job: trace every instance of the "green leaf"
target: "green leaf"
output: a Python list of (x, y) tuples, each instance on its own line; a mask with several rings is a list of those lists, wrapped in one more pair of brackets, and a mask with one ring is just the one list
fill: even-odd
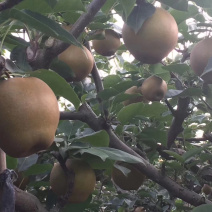
[(193, 0), (193, 2), (194, 2), (199, 6), (205, 8), (212, 8), (212, 4), (211, 0)]
[(203, 204), (205, 205), (201, 205), (199, 206), (194, 208), (191, 212), (207, 212), (212, 211), (212, 205), (210, 204)]
[(57, 3), (58, 0), (45, 0), (51, 8), (54, 8)]
[(63, 120), (61, 121), (60, 121), (57, 129), (58, 135), (59, 133), (63, 133), (67, 136), (73, 135), (77, 133), (78, 129), (82, 127), (84, 124), (83, 122), (79, 121), (73, 121), (75, 122), (68, 120)]
[(160, 117), (163, 112), (166, 111), (166, 107), (158, 102), (153, 102), (152, 104), (136, 103), (134, 103), (122, 108), (119, 112), (117, 116), (118, 120), (123, 124), (127, 124), (128, 123), (135, 117), (139, 115), (141, 115), (147, 117)]
[(46, 1), (42, 0), (35, 0), (37, 1), (31, 0), (24, 0), (14, 7), (15, 8), (19, 10), (25, 9), (30, 10), (34, 12), (43, 13), (50, 13), (52, 12), (52, 8), (50, 7)]
[(204, 114), (200, 114), (202, 115), (196, 115), (193, 117), (191, 119), (192, 122), (199, 122), (200, 124), (204, 122), (206, 119), (207, 121), (207, 116)]
[(118, 169), (126, 176), (131, 172), (130, 169), (127, 168), (123, 166), (116, 164), (114, 164), (114, 167)]
[(184, 163), (185, 159), (180, 155), (175, 152), (168, 150), (164, 150), (164, 152), (175, 158), (177, 160), (182, 163)]
[(178, 73), (178, 74), (182, 75), (190, 70), (190, 67), (188, 65), (184, 64), (171, 64), (167, 66), (164, 66), (161, 68), (170, 72)]
[(182, 155), (182, 157), (183, 157), (185, 161), (198, 154), (202, 152), (201, 151), (208, 147), (206, 144), (204, 147), (200, 147), (196, 148), (198, 147), (193, 148)]
[(187, 11), (188, 9), (188, 1), (186, 0), (159, 0), (160, 2), (166, 4), (166, 5), (171, 7), (177, 10), (183, 11)]
[(15, 65), (20, 69), (18, 70), (17, 68), (17, 72), (24, 72), (31, 71), (32, 68), (31, 67), (28, 63), (26, 55), (26, 47), (19, 46), (15, 46), (17, 47), (14, 47), (10, 55), (10, 59), (13, 61), (15, 61)]
[(108, 154), (106, 154), (98, 149), (93, 147), (89, 147), (91, 148), (82, 148), (73, 153), (74, 155), (80, 153), (82, 155), (86, 153), (89, 154), (96, 156), (100, 158), (101, 158), (102, 161), (106, 161), (106, 159), (110, 159), (109, 158)]
[(147, 139), (151, 140), (150, 139), (157, 141), (157, 143), (160, 143), (164, 145), (165, 146), (166, 146), (167, 138), (167, 132), (163, 130), (151, 127), (150, 127), (143, 129), (142, 132), (141, 132), (139, 137), (141, 140), (142, 142), (142, 139), (149, 140)]
[(198, 88), (188, 88), (184, 90), (175, 90), (171, 89), (167, 91), (166, 96), (166, 98), (178, 97), (182, 97), (182, 98), (186, 97), (199, 96), (197, 97), (202, 96), (202, 90)]
[(25, 41), (25, 40), (22, 39), (9, 34), (8, 34), (5, 39), (5, 43), (6, 42), (15, 46), (19, 46), (26, 47), (30, 45), (30, 43)]
[(60, 211), (65, 212), (71, 212), (69, 211), (77, 212), (81, 212), (85, 210), (83, 209), (86, 209), (91, 201), (92, 199), (92, 195), (90, 195), (86, 201), (80, 203), (76, 203), (66, 204), (65, 207)]
[(119, 0), (107, 0), (101, 9), (103, 13), (107, 14), (114, 8), (118, 1)]
[(208, 160), (212, 160), (212, 155), (209, 153), (201, 153), (199, 157), (200, 157), (201, 162), (204, 162)]
[(192, 5), (188, 5), (188, 11), (182, 11), (176, 10), (172, 10), (170, 13), (175, 19), (177, 23), (178, 24), (179, 24), (188, 19), (189, 18), (191, 18), (197, 15), (198, 14), (199, 14), (198, 8), (196, 6)]
[(73, 24), (77, 21), (80, 16), (80, 13), (73, 11), (67, 11), (69, 12), (64, 12), (63, 11), (62, 16), (64, 20), (65, 21), (71, 24)]
[(97, 97), (101, 98), (103, 100), (107, 100), (111, 97), (116, 96), (119, 92), (113, 88), (107, 88), (97, 94)]
[(139, 94), (129, 94), (121, 93), (117, 95), (116, 95), (113, 100), (113, 103), (118, 103), (122, 102), (126, 100), (135, 99), (137, 97), (141, 97), (141, 95)]
[(6, 155), (6, 160), (7, 168), (10, 169), (15, 169), (16, 168), (18, 163), (17, 158), (9, 157), (11, 156)]
[(169, 81), (171, 77), (170, 78), (170, 73), (169, 71), (164, 69), (163, 67), (164, 67), (163, 65), (158, 63), (159, 64), (151, 65), (150, 64), (149, 68), (153, 74), (158, 76), (164, 80), (167, 81)]
[[(95, 30), (106, 29), (110, 27), (110, 26), (111, 25), (100, 22), (93, 22), (91, 23), (87, 26), (91, 29), (89, 30)], [(95, 37), (92, 39), (96, 39), (99, 37)], [(105, 37), (101, 35), (99, 36), (104, 37), (101, 39), (105, 38)], [(100, 35), (96, 35), (94, 36), (98, 36)], [(93, 38), (88, 38), (91, 39)]]
[(51, 164), (35, 164), (33, 165), (25, 171), (24, 172), (24, 176), (28, 176), (33, 175), (43, 174), (51, 171), (53, 167), (53, 165)]
[(106, 88), (112, 87), (116, 84), (120, 82), (121, 82), (121, 78), (119, 76), (115, 75), (110, 75), (106, 76), (103, 80), (103, 84), (105, 89)]
[(129, 15), (132, 11), (135, 5), (136, 1), (137, 0), (119, 0), (119, 2), (123, 9), (124, 14), (123, 15), (125, 21)]
[(134, 31), (137, 34), (140, 29), (145, 21), (147, 19), (153, 15), (156, 9), (152, 4), (148, 3), (144, 3), (140, 4), (135, 7), (134, 8), (130, 15), (128, 16), (127, 21), (127, 25), (129, 25)]
[(77, 153), (83, 154), (87, 153), (88, 154), (94, 155), (100, 158), (104, 161), (107, 159), (113, 160), (116, 161), (123, 161), (131, 163), (144, 163), (142, 159), (120, 150), (112, 148), (106, 147), (92, 147), (88, 148), (82, 148), (75, 152), (74, 154), (79, 154)]
[(74, 141), (85, 143), (89, 143), (91, 146), (98, 147), (108, 147), (109, 143), (109, 136), (107, 132), (103, 130), (96, 132), (91, 134), (87, 136), (79, 137), (81, 138), (74, 139)]
[(56, 96), (61, 96), (70, 101), (74, 105), (77, 110), (80, 104), (80, 101), (78, 97), (71, 86), (60, 76), (56, 73), (52, 71), (43, 69), (32, 72), (30, 72), (30, 76), (39, 78), (48, 84), (51, 89), (52, 89)]
[(108, 154), (109, 158), (109, 159), (117, 161), (122, 161), (130, 163), (144, 163), (142, 158), (137, 157), (123, 151), (117, 149), (106, 147), (99, 147), (98, 149), (104, 153)]
[(49, 36), (56, 38), (68, 43), (73, 44), (77, 46), (81, 46), (81, 45), (75, 38), (75, 37), (68, 32), (59, 25), (59, 24), (45, 16), (41, 14), (27, 10), (18, 10), (14, 8), (10, 10), (9, 17), (20, 21), (27, 25), (44, 33)]
[(85, 11), (84, 5), (83, 5), (81, 0), (60, 0), (58, 1), (57, 2), (57, 3), (54, 8), (54, 12), (59, 12), (74, 11)]
[(166, 161), (165, 163), (166, 167), (169, 167), (173, 170), (181, 171), (185, 168), (182, 166), (182, 163), (177, 161)]
[(83, 154), (85, 155), (82, 155), (83, 160), (85, 160), (93, 169), (97, 169), (101, 170), (106, 169), (111, 170), (112, 166), (113, 168), (114, 161), (107, 159), (105, 161), (101, 160), (102, 159), (98, 157), (93, 155), (87, 154)]
[(69, 81), (69, 80), (74, 78), (75, 76), (74, 72), (71, 70), (70, 66), (69, 66), (65, 63), (61, 61), (56, 57), (56, 58), (52, 60), (49, 68), (57, 73), (66, 80)]
[(138, 85), (138, 82), (136, 81), (121, 81), (121, 82), (114, 85), (113, 86), (114, 89), (120, 92), (126, 91), (127, 89), (133, 86)]

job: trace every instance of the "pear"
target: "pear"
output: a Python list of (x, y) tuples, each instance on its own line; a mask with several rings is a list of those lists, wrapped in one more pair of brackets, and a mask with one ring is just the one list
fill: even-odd
[(121, 45), (120, 38), (118, 34), (115, 31), (111, 29), (106, 29), (105, 32), (105, 39), (101, 40), (93, 40), (92, 43), (94, 50), (99, 54), (103, 56), (110, 56), (114, 55), (117, 50)]
[(159, 101), (163, 99), (167, 91), (167, 84), (164, 80), (157, 76), (154, 75), (144, 80), (141, 87), (141, 91), (143, 95), (147, 100), (152, 101)]
[[(190, 64), (192, 69), (196, 75), (201, 76), (208, 63), (209, 60), (212, 56), (212, 38), (205, 38), (197, 43), (193, 48), (191, 51), (190, 58)], [(202, 79), (207, 83), (211, 84), (212, 82), (212, 72), (210, 72), (202, 76)]]
[(124, 92), (127, 94), (132, 94), (130, 95), (137, 94), (141, 94), (141, 96), (134, 97), (128, 100), (126, 100), (122, 103), (126, 106), (133, 103), (144, 102), (146, 103), (149, 102), (149, 101), (145, 99), (141, 92), (141, 87), (133, 86), (131, 87)]
[(146, 176), (144, 175), (138, 170), (131, 165), (131, 164), (123, 162), (117, 162), (117, 164), (126, 168), (130, 170), (130, 171), (126, 177), (120, 170), (115, 167), (113, 167), (112, 172), (112, 178), (115, 184), (118, 185), (121, 189), (126, 190), (136, 190), (142, 185), (146, 178)]
[(55, 134), (59, 121), (60, 114), (57, 99), (50, 87), (43, 81), (34, 77), (29, 77), (25, 78), (11, 78), (7, 80), (1, 80), (0, 83), (0, 146), (5, 153), (12, 157), (25, 157), (46, 149), (53, 143)]
[(64, 51), (60, 54), (58, 55), (58, 59), (63, 62), (67, 64), (71, 69), (74, 73), (75, 77), (67, 79), (65, 80), (70, 81), (81, 81), (87, 77), (91, 72), (93, 68), (94, 63), (94, 59), (93, 56), (89, 50), (84, 46), (81, 48), (77, 46), (73, 45), (71, 45)]
[(143, 24), (136, 34), (133, 29), (125, 23), (122, 30), (122, 34), (124, 42), (126, 47), (135, 58), (143, 63), (152, 64), (158, 63), (172, 51), (176, 45), (178, 40), (178, 28), (177, 24), (175, 20), (171, 14), (165, 10), (161, 8), (156, 8), (155, 12), (152, 16), (145, 20)]
[[(89, 196), (93, 191), (95, 187), (96, 179), (95, 173), (91, 167), (84, 161), (77, 159), (68, 159), (66, 162), (66, 166), (68, 170), (70, 170), (74, 172), (74, 185), (71, 194), (69, 198), (69, 202), (74, 203), (78, 203), (86, 201)], [(53, 191), (55, 193), (60, 196), (61, 195), (65, 195), (68, 190), (68, 178), (63, 170), (63, 169), (59, 163), (55, 163), (53, 168), (50, 174), (50, 184)]]
[(212, 190), (211, 186), (207, 185), (209, 184), (204, 184), (203, 188), (202, 186), (202, 191), (205, 195), (209, 195), (210, 194)]

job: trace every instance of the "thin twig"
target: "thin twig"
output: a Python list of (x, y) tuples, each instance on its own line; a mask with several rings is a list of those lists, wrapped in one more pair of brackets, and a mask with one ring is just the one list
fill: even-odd
[(209, 110), (212, 110), (212, 107), (201, 97), (200, 96), (201, 101), (206, 105)]
[(176, 112), (171, 105), (167, 99), (165, 99), (165, 102), (171, 112), (174, 117), (175, 117), (176, 113)]
[(205, 141), (209, 139), (203, 138), (205, 137), (197, 138), (187, 138), (177, 137), (176, 140), (183, 141), (192, 142), (196, 142)]
[[(91, 73), (96, 87), (97, 94), (105, 89), (104, 88), (100, 75), (99, 74), (99, 73), (96, 63), (94, 61), (94, 65)], [(98, 100), (100, 104), (101, 112), (102, 110), (102, 116), (103, 114), (106, 119), (107, 119), (109, 112), (108, 114), (108, 110), (104, 109), (103, 104), (101, 99), (97, 97)], [(90, 52), (91, 52), (91, 48), (90, 47), (89, 42), (85, 42), (85, 45)]]

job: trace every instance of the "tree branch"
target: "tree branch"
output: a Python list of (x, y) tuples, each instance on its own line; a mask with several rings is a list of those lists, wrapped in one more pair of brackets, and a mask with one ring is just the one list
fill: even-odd
[[(211, 204), (212, 204), (209, 200), (205, 200), (202, 196), (179, 185), (169, 177), (165, 176), (156, 168), (146, 160), (142, 158), (142, 159), (144, 163), (134, 164), (133, 165), (150, 179), (167, 189), (170, 193), (186, 202), (191, 204), (195, 206), (206, 203)], [(125, 144), (115, 135), (113, 131), (105, 122), (102, 118), (98, 118), (94, 112), (92, 110), (87, 104), (83, 104), (79, 109), (79, 113), (83, 113), (83, 116), (77, 116), (83, 118), (79, 120), (86, 122), (94, 131), (105, 130), (106, 130), (110, 138), (110, 147), (118, 149), (133, 155), (141, 158), (141, 156), (139, 155), (129, 147)], [(70, 119), (72, 116), (72, 114), (68, 112), (68, 113), (69, 114), (65, 115), (66, 112), (61, 112), (64, 114), (60, 117), (66, 117), (64, 118), (69, 119), (68, 115), (70, 115)]]
[(79, 112), (67, 112), (63, 111), (61, 112), (60, 113), (60, 120), (80, 120), (84, 122), (85, 122), (85, 116), (84, 118), (83, 113)]
[(194, 142), (207, 141), (208, 139), (204, 137), (198, 138), (185, 138), (187, 139), (180, 137), (178, 137), (175, 139), (181, 141)]
[[(57, 40), (54, 45), (50, 48), (46, 49), (39, 49), (37, 53), (34, 60), (30, 63), (34, 70), (42, 68), (48, 68), (51, 62), (56, 56), (62, 52), (71, 45), (58, 40)], [(80, 17), (71, 28), (70, 33), (76, 38), (78, 38), (85, 28), (93, 19), (97, 12), (99, 11), (106, 1), (107, 0), (93, 0), (89, 6), (87, 8), (87, 12), (86, 12), (80, 16)]]
[(179, 98), (178, 103), (177, 110), (175, 112), (175, 117), (173, 119), (172, 123), (168, 132), (167, 147), (169, 150), (173, 144), (176, 138), (184, 129), (182, 126), (183, 123), (185, 119), (190, 113), (188, 111), (188, 107), (190, 102), (190, 98), (188, 97), (184, 98)]
[(1, 11), (11, 8), (22, 1), (23, 0), (7, 0), (1, 3), (0, 4), (0, 11)]
[[(95, 62), (94, 61), (94, 65), (91, 73), (96, 87), (97, 93), (102, 92), (100, 91), (104, 90), (104, 88), (102, 82), (102, 81), (99, 74), (98, 69)], [(87, 49), (91, 52), (91, 50), (90, 46), (88, 42), (86, 42), (85, 45)]]
[(21, 212), (47, 212), (47, 211), (40, 202), (35, 196), (20, 189), (15, 186), (14, 185), (16, 199), (15, 202), (15, 207), (16, 211)]
[(165, 99), (165, 102), (167, 106), (171, 112), (174, 117), (175, 117), (175, 112), (176, 112), (171, 105), (167, 99)]

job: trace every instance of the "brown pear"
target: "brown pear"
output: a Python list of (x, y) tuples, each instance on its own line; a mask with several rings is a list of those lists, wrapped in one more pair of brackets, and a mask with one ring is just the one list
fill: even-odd
[(126, 177), (124, 174), (124, 173), (115, 167), (113, 167), (112, 174), (112, 178), (115, 184), (119, 186), (121, 189), (126, 190), (136, 190), (142, 185), (146, 178), (147, 177), (140, 172), (140, 171), (135, 168), (130, 164), (125, 162), (117, 162), (117, 164), (126, 168), (130, 170), (130, 171)]
[(138, 96), (128, 99), (130, 100), (126, 100), (122, 103), (126, 106), (129, 105), (129, 104), (141, 102), (145, 102), (145, 103), (149, 101), (145, 99), (141, 92), (141, 87), (133, 86), (131, 87), (124, 92), (127, 94), (132, 94), (130, 95), (136, 94), (140, 94), (140, 96)]
[(125, 23), (122, 30), (122, 34), (124, 42), (127, 48), (130, 52), (135, 58), (143, 63), (152, 64), (158, 63), (172, 51), (176, 45), (178, 40), (178, 27), (175, 20), (171, 14), (165, 10), (161, 8), (156, 8), (155, 12), (152, 16), (145, 20), (145, 21), (137, 33), (135, 33), (133, 29)]
[(94, 50), (99, 54), (105, 56), (110, 56), (114, 55), (117, 50), (121, 45), (120, 38), (119, 36), (114, 30), (110, 29), (106, 29), (105, 32), (105, 39), (101, 40), (93, 40), (92, 43)]
[(150, 101), (159, 101), (163, 99), (167, 91), (167, 84), (164, 80), (157, 76), (153, 75), (148, 78), (142, 83), (141, 90), (142, 93), (145, 98)]
[[(73, 183), (74, 183), (72, 191), (68, 201), (74, 203), (78, 203), (86, 201), (89, 196), (93, 191), (95, 187), (96, 179), (95, 173), (91, 167), (84, 161), (76, 159), (68, 159), (66, 162), (66, 166), (69, 171), (73, 171), (74, 173), (74, 179)], [(67, 193), (69, 187), (68, 182), (68, 178), (63, 169), (59, 163), (55, 163), (50, 175), (50, 184), (53, 191), (55, 193), (59, 196), (64, 195)]]
[[(212, 38), (205, 38), (196, 44), (193, 48), (190, 55), (190, 64), (192, 69), (195, 73), (196, 75), (201, 76), (207, 65), (209, 60), (212, 56)], [(202, 79), (207, 83), (212, 83), (212, 72), (209, 73), (204, 75), (203, 74)]]
[(146, 212), (146, 210), (142, 207), (138, 207), (133, 211), (136, 212)]
[(212, 190), (211, 186), (207, 185), (209, 184), (204, 184), (203, 188), (202, 186), (202, 191), (205, 195), (209, 195), (210, 194)]
[(27, 78), (11, 78), (7, 80), (0, 80), (0, 85), (0, 148), (12, 157), (25, 157), (37, 152), (48, 148), (53, 143), (55, 134), (59, 121), (59, 116), (60, 116), (57, 99), (50, 87), (43, 81), (34, 77), (29, 77)]
[(73, 45), (71, 45), (64, 51), (62, 53), (58, 55), (58, 59), (65, 63), (70, 67), (73, 72), (75, 76), (75, 77), (67, 79), (65, 80), (70, 81), (81, 81), (87, 77), (91, 72), (94, 64), (94, 60), (93, 56), (89, 50), (84, 46), (81, 48), (77, 46)]

